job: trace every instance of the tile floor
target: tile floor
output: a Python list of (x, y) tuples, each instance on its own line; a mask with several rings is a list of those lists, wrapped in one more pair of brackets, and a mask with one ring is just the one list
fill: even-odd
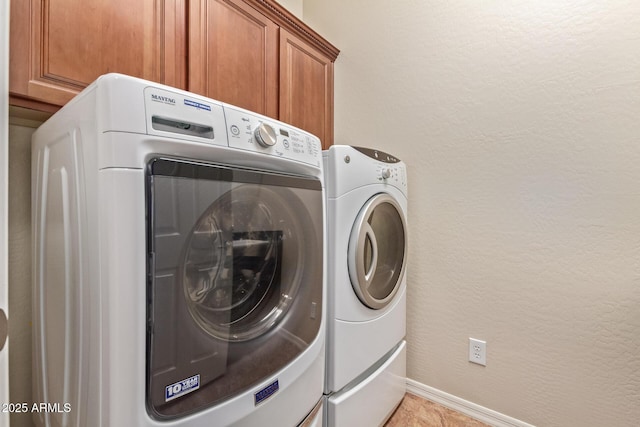
[(489, 427), (488, 425), (457, 412), (438, 404), (411, 394), (407, 393), (396, 410), (384, 426), (385, 427)]

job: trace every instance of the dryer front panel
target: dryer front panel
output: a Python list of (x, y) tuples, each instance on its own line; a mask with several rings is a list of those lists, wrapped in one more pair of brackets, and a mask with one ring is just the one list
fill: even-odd
[[(170, 159), (156, 159), (149, 163), (147, 175), (149, 279), (147, 298), (147, 405), (150, 414), (159, 419), (170, 419), (197, 411), (236, 396), (272, 376), (303, 352), (320, 332), (322, 312), (322, 194), (320, 181), (311, 178)], [(277, 380), (255, 398), (256, 406), (278, 389)]]
[(406, 222), (401, 208), (394, 197), (386, 193), (379, 193), (367, 201), (357, 217), (350, 236), (348, 254), (348, 266), (350, 279), (354, 290), (361, 302), (371, 309), (381, 309), (387, 306), (393, 299), (401, 285), (406, 263), (407, 249)]

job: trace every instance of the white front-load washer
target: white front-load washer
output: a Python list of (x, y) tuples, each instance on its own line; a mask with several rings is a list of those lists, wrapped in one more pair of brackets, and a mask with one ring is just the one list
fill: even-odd
[(323, 153), (327, 202), (328, 273), (327, 288), (327, 367), (325, 389), (327, 397), (325, 422), (326, 426), (380, 425), (389, 417), (402, 398), (406, 388), (406, 344), (404, 340), (406, 328), (407, 196), (407, 180), (406, 165), (395, 157), (382, 151), (359, 147), (336, 145)]
[(180, 90), (118, 74), (101, 76), (33, 133), (34, 334), (34, 401), (53, 405), (60, 410), (35, 413), (36, 425), (53, 426), (289, 426), (322, 424), (324, 361), (324, 196), (321, 146), (319, 139), (303, 131), (264, 116)]

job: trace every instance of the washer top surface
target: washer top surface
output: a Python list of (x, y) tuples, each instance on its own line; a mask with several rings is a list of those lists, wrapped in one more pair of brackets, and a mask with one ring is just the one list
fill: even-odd
[(390, 185), (397, 188), (406, 198), (407, 194), (407, 181), (406, 164), (396, 157), (383, 151), (367, 148), (342, 145), (335, 145), (323, 152), (325, 168), (325, 178), (327, 182), (327, 196), (331, 198), (338, 197), (360, 187), (379, 184), (385, 186)]
[[(271, 169), (295, 173), (319, 175), (311, 169), (322, 170), (321, 144), (319, 138), (303, 130), (263, 115), (212, 99), (157, 83), (116, 73), (102, 75), (34, 132), (34, 140), (48, 139), (46, 135), (57, 132), (62, 128), (75, 127), (82, 123), (91, 123), (85, 130), (97, 134), (96, 142), (87, 146), (91, 150), (98, 150), (99, 168), (118, 167), (140, 167), (140, 160), (126, 149), (132, 142), (121, 143), (124, 147), (115, 145), (122, 134), (144, 136), (154, 144), (155, 151), (171, 153), (178, 157), (195, 158), (206, 160), (210, 158), (220, 159), (220, 153), (224, 153), (225, 162), (263, 169)], [(173, 146), (162, 145), (158, 141), (169, 141)]]

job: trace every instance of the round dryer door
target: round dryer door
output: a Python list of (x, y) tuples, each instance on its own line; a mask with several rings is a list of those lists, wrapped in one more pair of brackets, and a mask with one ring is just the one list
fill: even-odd
[(356, 294), (363, 304), (373, 309), (382, 309), (390, 303), (399, 289), (404, 272), (407, 248), (406, 227), (405, 219), (400, 206), (394, 198), (388, 194), (381, 193), (368, 200), (358, 216), (352, 230), (349, 243), (348, 264), (350, 279)]

